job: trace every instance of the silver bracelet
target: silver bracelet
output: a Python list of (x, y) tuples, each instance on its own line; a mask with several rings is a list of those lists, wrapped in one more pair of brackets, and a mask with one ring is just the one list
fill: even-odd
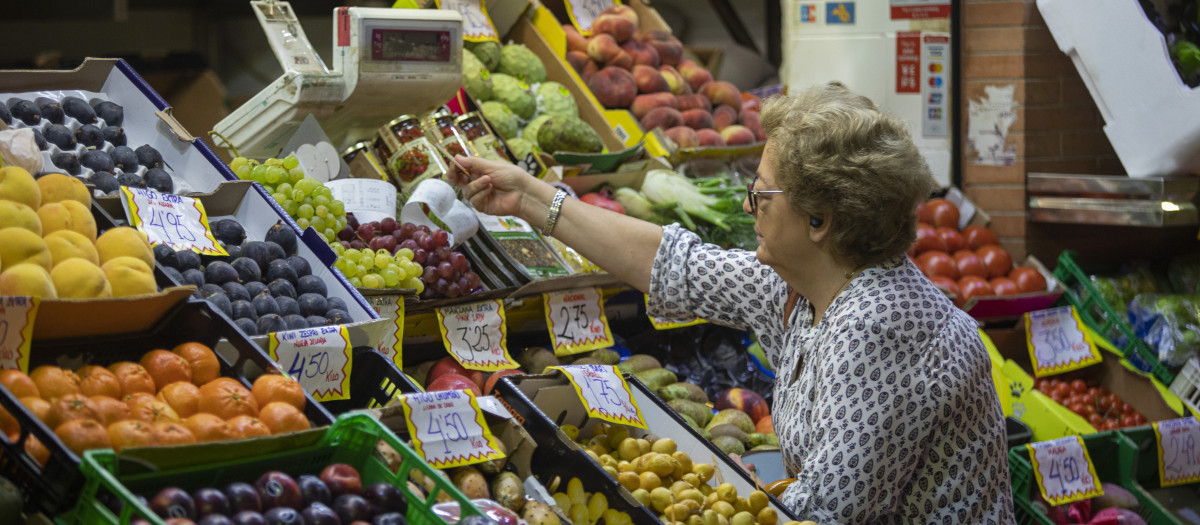
[(557, 222), (560, 213), (561, 207), (568, 194), (565, 190), (559, 189), (555, 195), (549, 209), (545, 224), (541, 231), (544, 236), (550, 236)]

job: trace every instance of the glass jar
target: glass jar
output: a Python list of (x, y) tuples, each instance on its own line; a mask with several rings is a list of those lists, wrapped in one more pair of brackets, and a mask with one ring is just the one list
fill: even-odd
[(348, 165), (363, 152), (368, 152), (372, 145), (371, 141), (366, 140), (362, 140), (355, 143), (341, 152), (341, 157)]
[(430, 115), (430, 124), (440, 138), (440, 145), (452, 156), (474, 156), (474, 152), (470, 146), (467, 138), (454, 124), (457, 117), (447, 109), (441, 109)]
[(472, 112), (464, 115), (455, 120), (455, 124), (469, 142), (479, 156), (492, 160), (503, 161), (509, 161), (501, 144), (486, 124), (479, 112)]
[(402, 115), (377, 129), (377, 135), (379, 140), (377, 146), (381, 157), (389, 159), (399, 151), (406, 144), (414, 140), (426, 136), (417, 117), (410, 115)]

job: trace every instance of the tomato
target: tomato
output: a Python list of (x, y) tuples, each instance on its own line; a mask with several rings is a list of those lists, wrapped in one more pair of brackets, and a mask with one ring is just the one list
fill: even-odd
[(933, 217), (932, 210), (928, 206), (926, 202), (922, 202), (917, 205), (916, 211), (918, 223), (931, 224), (933, 223)]
[(1102, 425), (1104, 420), (1102, 416), (1096, 413), (1093, 413), (1087, 416), (1088, 422), (1094, 427), (1098, 428)]
[(1095, 395), (1089, 391), (1086, 391), (1083, 396), (1083, 402), (1087, 405), (1092, 406), (1094, 411), (1095, 403)]
[(980, 247), (987, 244), (999, 244), (999, 240), (993, 232), (984, 226), (974, 225), (965, 227), (961, 232), (967, 242), (969, 249), (976, 250)]
[(934, 276), (929, 278), (935, 285), (943, 289), (950, 294), (957, 297), (960, 293), (959, 287), (954, 279), (944, 276)]
[(1121, 409), (1123, 403), (1118, 395), (1114, 393), (1108, 395), (1108, 403), (1111, 408), (1114, 412), (1119, 412)]
[(982, 260), (973, 252), (969, 250), (959, 250), (953, 254), (960, 276), (973, 275), (986, 278), (987, 272)]
[(1136, 412), (1136, 410), (1133, 406), (1126, 402), (1121, 402), (1121, 412), (1124, 414), (1131, 414)]
[(935, 232), (942, 240), (946, 248), (944, 251), (948, 253), (953, 253), (960, 250), (966, 249), (967, 245), (965, 238), (955, 229), (950, 227), (936, 227)]
[(1135, 412), (1134, 415), (1136, 424), (1139, 425), (1145, 424), (1147, 422), (1147, 418), (1139, 412)]
[(997, 245), (992, 245), (988, 244), (979, 248), (976, 252), (982, 259), (988, 270), (988, 277), (991, 278), (1007, 276), (1012, 266), (1012, 259), (1010, 254), (1003, 248)]
[(943, 240), (936, 232), (933, 226), (923, 223), (918, 223), (917, 228), (915, 245), (915, 251), (918, 256), (926, 251), (936, 250), (945, 252), (945, 245)]
[(1085, 382), (1081, 379), (1076, 379), (1070, 382), (1072, 391), (1079, 394), (1084, 394), (1087, 390), (1087, 386)]
[(1119, 428), (1119, 421), (1112, 419), (1107, 419), (1103, 422), (1101, 430), (1115, 430)]
[(939, 198), (935, 198), (925, 202), (932, 216), (932, 224), (936, 227), (945, 227), (957, 229), (960, 215), (958, 207), (946, 199)]
[(916, 264), (927, 277), (939, 276), (949, 277), (953, 279), (958, 277), (958, 271), (953, 259), (951, 256), (943, 251), (935, 250), (930, 250), (919, 255)]
[(1070, 411), (1078, 415), (1084, 415), (1084, 406), (1080, 403), (1070, 403), (1066, 406)]
[(964, 304), (973, 297), (994, 295), (994, 291), (989, 283), (984, 278), (977, 276), (971, 275), (960, 278), (958, 282), (959, 287), (962, 292), (962, 301)]
[(1120, 422), (1120, 427), (1126, 427), (1137, 426), (1137, 422), (1135, 417), (1131, 414), (1126, 414), (1121, 417)]
[(1015, 282), (1022, 293), (1047, 291), (1047, 282), (1044, 277), (1037, 269), (1030, 266), (1019, 266), (1012, 269), (1007, 277)]
[(1021, 293), (1016, 283), (1006, 277), (997, 277), (989, 280), (989, 284), (991, 284), (997, 296), (998, 295), (1015, 295)]
[(1054, 392), (1061, 395), (1065, 397), (1069, 397), (1072, 391), (1070, 384), (1065, 382), (1055, 384), (1054, 388)]

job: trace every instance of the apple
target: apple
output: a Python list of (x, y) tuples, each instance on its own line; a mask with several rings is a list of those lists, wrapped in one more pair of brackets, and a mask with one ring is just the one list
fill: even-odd
[(733, 408), (746, 413), (755, 422), (770, 415), (768, 406), (762, 396), (752, 390), (741, 388), (732, 388), (718, 394), (714, 407), (718, 410)]
[(470, 390), (477, 396), (481, 396), (482, 394), (478, 386), (471, 380), (459, 374), (450, 373), (445, 374), (426, 385), (426, 391), (466, 390)]
[(451, 373), (465, 377), (476, 384), (479, 390), (483, 390), (484, 382), (483, 372), (476, 370), (467, 370), (456, 360), (450, 356), (446, 356), (436, 362), (426, 375), (426, 385), (430, 384), (443, 375)]
[(524, 373), (519, 369), (505, 369), (507, 370), (502, 370), (492, 373), (486, 380), (483, 391), (484, 395), (491, 395), (492, 392), (500, 378), (510, 375), (519, 375)]
[(335, 498), (347, 494), (361, 494), (362, 490), (362, 483), (361, 478), (357, 470), (353, 467), (344, 463), (334, 463), (324, 468), (319, 475), (320, 480), (328, 487), (330, 492)]

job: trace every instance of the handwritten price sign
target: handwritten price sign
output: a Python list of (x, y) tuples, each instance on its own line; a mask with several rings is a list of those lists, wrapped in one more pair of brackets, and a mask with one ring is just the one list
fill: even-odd
[(125, 207), (131, 224), (147, 234), (151, 245), (165, 244), (176, 250), (191, 250), (208, 255), (229, 255), (217, 242), (210, 230), (208, 219), (202, 203), (192, 198), (170, 194), (163, 194), (144, 188), (133, 188), (121, 186)]
[(1154, 428), (1159, 441), (1158, 454), (1160, 486), (1180, 485), (1200, 481), (1200, 430), (1200, 421), (1195, 416), (1153, 423)]
[(472, 42), (493, 41), (499, 42), (499, 37), (486, 9), (486, 0), (438, 0), (437, 4), (440, 9), (455, 10), (461, 14), (463, 21), (463, 39)]
[(1027, 444), (1039, 487), (1044, 498), (1053, 506), (1102, 495), (1103, 490), (1081, 437), (1076, 435), (1053, 440)]
[(19, 296), (0, 296), (0, 369), (17, 369), (23, 372), (28, 373), (32, 332), (40, 299), (35, 297)]
[(504, 307), (500, 299), (470, 304), (447, 306), (436, 310), (443, 342), (450, 353), (464, 368), (485, 371), (496, 371), (506, 369), (519, 368), (506, 350), (506, 333)]
[(545, 313), (546, 320), (554, 350), (556, 355), (569, 355), (591, 350), (612, 346), (614, 342), (604, 311), (600, 291), (594, 288), (584, 288), (556, 292), (544, 293)]
[(401, 397), (409, 434), (413, 439), (415, 450), (431, 465), (439, 469), (461, 466), (502, 458), (506, 455), (501, 452), (486, 423), (473, 393), (465, 389), (423, 393), (407, 394)]
[(581, 34), (585, 36), (590, 36), (592, 32), (591, 28), (595, 19), (606, 9), (618, 3), (613, 0), (564, 0), (565, 2), (568, 14), (572, 22)]
[[(651, 316), (648, 316), (654, 329), (659, 330), (663, 330), (686, 327), (706, 323), (707, 321), (698, 318), (690, 321), (682, 322)], [(644, 294), (644, 302), (648, 310), (649, 308), (649, 296)]]
[(595, 417), (611, 422), (643, 428), (647, 428), (643, 421), (640, 410), (634, 401), (628, 385), (614, 367), (609, 365), (566, 365), (552, 368), (561, 370), (566, 374), (591, 417)]
[(1041, 377), (1062, 373), (1099, 363), (1102, 359), (1096, 346), (1085, 334), (1081, 320), (1072, 305), (1025, 313), (1027, 344), (1034, 367), (1034, 376)]
[(352, 349), (347, 328), (343, 325), (339, 325), (272, 333), (269, 334), (269, 355), (306, 389), (318, 401), (328, 401), (350, 399), (350, 373), (352, 362)]
[(382, 354), (392, 360), (398, 369), (403, 369), (401, 348), (403, 337), (405, 313), (404, 295), (380, 295), (378, 296), (370, 296), (366, 298), (371, 306), (381, 318), (393, 320), (393, 329), (386, 332), (376, 348)]

